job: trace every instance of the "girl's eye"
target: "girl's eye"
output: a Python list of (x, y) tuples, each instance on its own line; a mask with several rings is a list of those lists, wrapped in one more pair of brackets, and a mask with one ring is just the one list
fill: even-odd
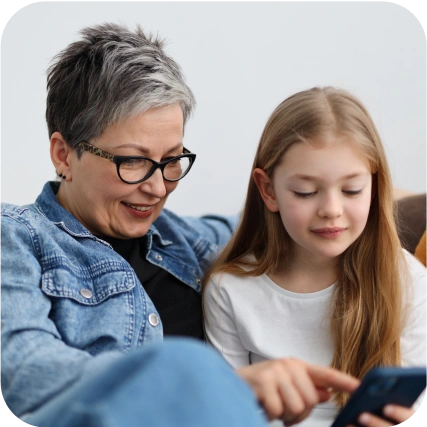
[(306, 193), (293, 191), (294, 195), (299, 198), (307, 198), (311, 197), (317, 193), (315, 192), (308, 192)]
[(343, 192), (347, 195), (351, 196), (355, 196), (361, 194), (362, 190), (343, 190)]

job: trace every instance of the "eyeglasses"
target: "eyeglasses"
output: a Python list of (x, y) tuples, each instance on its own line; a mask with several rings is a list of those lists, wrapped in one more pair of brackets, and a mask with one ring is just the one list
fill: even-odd
[(128, 184), (137, 184), (147, 180), (159, 167), (165, 180), (171, 182), (175, 182), (183, 178), (190, 170), (196, 158), (196, 154), (192, 153), (184, 147), (182, 155), (176, 156), (161, 162), (157, 162), (149, 158), (138, 156), (116, 156), (90, 144), (84, 140), (78, 144), (78, 147), (86, 151), (111, 161), (116, 164), (118, 176), (124, 182)]

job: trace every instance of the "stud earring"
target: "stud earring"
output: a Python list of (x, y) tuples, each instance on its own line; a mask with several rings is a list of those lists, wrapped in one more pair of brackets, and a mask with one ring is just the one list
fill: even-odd
[(66, 179), (66, 176), (62, 174), (57, 172), (58, 177), (63, 178), (61, 179)]

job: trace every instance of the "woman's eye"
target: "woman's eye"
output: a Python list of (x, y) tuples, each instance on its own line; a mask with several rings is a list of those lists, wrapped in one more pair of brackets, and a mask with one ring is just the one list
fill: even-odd
[(147, 166), (149, 162), (147, 162), (147, 160), (135, 158), (128, 158), (122, 162), (120, 166), (121, 168), (132, 169), (143, 168)]
[(347, 195), (351, 196), (355, 196), (361, 194), (362, 190), (343, 190), (343, 192)]
[(308, 198), (316, 194), (316, 192), (299, 192), (293, 191), (294, 195), (299, 198)]
[(168, 167), (176, 167), (180, 165), (181, 159), (175, 159), (173, 160), (168, 163)]
[(122, 162), (123, 163), (127, 165), (139, 164), (141, 163), (141, 159), (129, 158)]

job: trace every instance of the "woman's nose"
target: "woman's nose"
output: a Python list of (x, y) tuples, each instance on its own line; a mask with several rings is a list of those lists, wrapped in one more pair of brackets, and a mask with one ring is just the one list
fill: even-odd
[(141, 183), (140, 186), (141, 191), (148, 193), (153, 196), (160, 199), (164, 197), (167, 193), (164, 179), (161, 170), (157, 169), (149, 178)]

